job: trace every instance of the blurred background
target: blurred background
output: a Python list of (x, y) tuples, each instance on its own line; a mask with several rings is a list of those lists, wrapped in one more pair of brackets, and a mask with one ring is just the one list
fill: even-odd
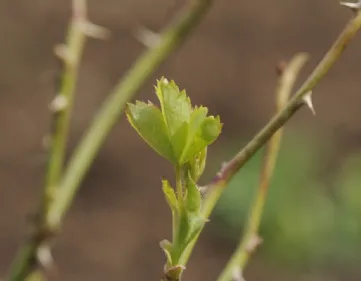
[[(360, 107), (361, 37), (357, 36), (341, 59), (314, 92), (315, 117), (305, 107), (287, 124), (283, 146), (272, 185), (261, 230), (264, 242), (255, 255), (245, 273), (246, 280), (272, 280), (317, 281), (360, 280), (361, 242), (361, 112)], [(182, 88), (186, 88), (194, 103), (206, 105), (212, 114), (219, 114), (224, 125), (223, 133), (218, 142), (210, 147), (207, 171), (200, 183), (206, 183), (219, 168), (221, 162), (228, 159), (266, 123), (274, 111), (275, 67), (280, 60), (286, 60), (299, 51), (311, 53), (311, 60), (301, 75), (298, 86), (322, 57), (352, 14), (335, 0), (301, 1), (295, 0), (253, 1), (215, 1), (211, 11), (193, 35), (153, 76), (142, 89), (137, 98), (155, 101), (153, 86), (157, 78), (164, 76), (175, 81)], [(170, 215), (161, 191), (160, 181), (162, 176), (172, 180), (171, 166), (149, 149), (130, 127), (123, 116), (110, 135), (88, 175), (65, 222), (54, 252), (57, 268), (49, 274), (50, 280), (159, 280), (165, 260), (158, 241), (170, 237)], [(52, 51), (55, 45), (63, 42), (70, 13), (70, 0), (2, 0), (0, 4), (0, 109), (1, 144), (0, 149), (0, 276), (4, 274), (29, 229), (28, 217), (36, 210), (41, 192), (46, 156), (41, 142), (49, 127), (48, 105), (54, 93), (54, 81), (59, 67)], [(89, 40), (83, 59), (69, 144), (69, 152), (74, 148), (101, 102), (144, 48), (135, 38), (135, 31), (140, 24), (157, 32), (168, 22), (185, 1), (155, 0), (89, 0), (90, 20), (109, 29), (112, 35), (107, 41)], [(237, 244), (256, 185), (262, 156), (259, 152), (232, 182), (221, 200), (201, 237), (184, 276), (184, 280), (215, 280)]]

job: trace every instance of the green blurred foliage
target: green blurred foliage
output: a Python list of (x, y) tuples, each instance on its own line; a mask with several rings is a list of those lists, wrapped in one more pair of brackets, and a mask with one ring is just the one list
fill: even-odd
[[(327, 171), (328, 177), (333, 179), (331, 185), (326, 185), (324, 176), (319, 176), (332, 160), (330, 155), (331, 147), (323, 142), (314, 138), (297, 135), (293, 133), (287, 135), (283, 142), (273, 178), (271, 184), (262, 220), (260, 232), (264, 242), (258, 250), (260, 255), (270, 261), (294, 268), (314, 267), (319, 268), (339, 265), (343, 267), (356, 266), (361, 259), (361, 153), (345, 160), (336, 171)], [(241, 229), (244, 225), (246, 217), (258, 186), (260, 169), (262, 163), (263, 151), (259, 151), (244, 167), (231, 182), (222, 196), (215, 210), (213, 220), (219, 234), (238, 241)]]

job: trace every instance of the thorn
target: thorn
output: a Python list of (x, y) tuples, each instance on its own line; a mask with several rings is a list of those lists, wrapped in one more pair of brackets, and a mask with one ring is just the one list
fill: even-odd
[(234, 269), (232, 275), (232, 281), (245, 281), (245, 280), (242, 273), (240, 267), (239, 269), (238, 267)]
[(149, 48), (153, 48), (158, 45), (159, 41), (160, 41), (161, 37), (159, 34), (144, 27), (140, 27), (135, 33), (135, 36), (137, 40), (145, 46)]
[(207, 192), (209, 188), (209, 186), (207, 185), (205, 186), (198, 186), (198, 189), (202, 197), (204, 197)]
[(86, 36), (98, 39), (108, 39), (110, 36), (110, 31), (107, 29), (92, 23), (87, 21), (82, 21), (84, 22), (79, 22), (79, 28), (83, 31)]
[(252, 253), (263, 241), (261, 237), (257, 235), (254, 235), (248, 242), (247, 246), (246, 244), (246, 249), (248, 253)]
[(225, 161), (221, 163), (221, 166), (220, 171), (217, 172), (216, 177), (217, 177), (221, 178), (223, 175), (223, 174), (227, 168), (228, 166), (228, 162)]
[(50, 268), (54, 263), (54, 262), (50, 249), (48, 245), (42, 245), (44, 246), (40, 246), (37, 251), (37, 258), (41, 265), (45, 268)]
[(361, 0), (360, 0), (357, 2), (352, 3), (348, 2), (341, 2), (340, 5), (350, 8), (352, 11), (356, 12), (356, 11), (361, 9)]
[(65, 61), (68, 61), (70, 56), (69, 51), (66, 45), (64, 44), (58, 44), (60, 45), (56, 45), (54, 49), (54, 52), (57, 57)]
[(316, 113), (313, 106), (312, 99), (312, 91), (309, 91), (303, 98), (303, 100), (307, 106), (308, 106), (311, 111), (312, 111), (313, 115), (316, 115)]
[(71, 65), (75, 63), (75, 60), (74, 55), (71, 54), (68, 47), (64, 44), (60, 44), (55, 46), (54, 51), (55, 55), (66, 63), (66, 64)]
[(221, 170), (227, 169), (226, 168), (228, 164), (229, 163), (225, 161), (221, 163)]
[(51, 112), (59, 112), (63, 110), (67, 107), (68, 103), (67, 98), (63, 95), (57, 95), (50, 104), (49, 109), (50, 107)]

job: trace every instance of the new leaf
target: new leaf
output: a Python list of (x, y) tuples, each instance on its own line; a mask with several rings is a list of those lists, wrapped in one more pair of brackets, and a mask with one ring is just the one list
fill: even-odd
[[(194, 179), (198, 179), (204, 167), (205, 157), (205, 151), (208, 145), (214, 142), (221, 132), (222, 125), (218, 117), (207, 116), (208, 109), (204, 107), (198, 107), (192, 108), (189, 98), (184, 90), (180, 91), (174, 81), (168, 82), (166, 78), (161, 78), (157, 83), (155, 88), (157, 96), (160, 102), (161, 111), (151, 103), (136, 102), (136, 104), (128, 104), (127, 113), (128, 120), (141, 136), (156, 152), (170, 161), (175, 165), (182, 166), (188, 163), (195, 163), (197, 158), (202, 161), (198, 163), (197, 169), (191, 168), (195, 171), (198, 170)], [(200, 155), (204, 156), (199, 159)]]
[(170, 161), (174, 163), (174, 158), (173, 151), (168, 135), (161, 111), (157, 107), (151, 103), (146, 103), (137, 101), (135, 105), (130, 103), (128, 105), (126, 112), (127, 117), (129, 121), (132, 126), (138, 133), (157, 153), (166, 158)]

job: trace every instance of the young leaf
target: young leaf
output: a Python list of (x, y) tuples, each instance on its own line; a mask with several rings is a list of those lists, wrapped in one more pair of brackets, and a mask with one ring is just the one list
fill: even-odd
[(178, 202), (173, 188), (172, 188), (167, 180), (162, 180), (162, 184), (163, 192), (167, 201), (167, 202), (170, 207), (172, 211), (172, 212), (177, 213), (178, 211)]
[[(198, 212), (190, 211), (186, 209), (186, 205), (182, 205), (180, 208), (180, 214), (179, 218), (178, 231), (174, 241), (173, 240), (172, 256), (172, 260), (173, 264), (177, 264), (182, 255), (186, 248), (189, 244), (196, 236), (201, 230), (204, 224), (207, 220), (200, 216)], [(195, 205), (191, 205), (191, 209), (195, 209)]]
[(192, 111), (190, 100), (187, 96), (185, 91), (180, 91), (174, 81), (168, 82), (168, 79), (162, 78), (157, 81), (156, 92), (157, 96), (160, 101), (163, 117), (168, 130), (170, 136), (173, 136), (183, 124), (184, 122), (188, 122)]
[(175, 241), (173, 241), (174, 243), (174, 248), (178, 248), (175, 251), (180, 254), (183, 250), (184, 246), (183, 246), (189, 235), (191, 229), (190, 228), (191, 226), (189, 222), (189, 213), (186, 209), (185, 206), (180, 206), (178, 230)]
[(183, 152), (187, 141), (188, 135), (189, 126), (188, 123), (184, 122), (178, 130), (170, 137), (170, 141), (172, 145), (173, 149), (173, 153), (176, 160), (177, 159), (179, 165), (181, 162), (181, 156)]
[(187, 211), (193, 213), (198, 213), (200, 209), (201, 203), (201, 195), (195, 183), (191, 177), (190, 173), (188, 171), (188, 177), (186, 183), (186, 188), (187, 190), (185, 203)]
[(208, 220), (202, 217), (198, 214), (192, 213), (194, 214), (190, 214), (189, 219), (189, 223), (191, 227), (190, 229), (191, 229), (186, 240), (184, 244), (184, 248), (186, 248), (199, 233), (204, 225)]
[(158, 108), (151, 103), (146, 103), (137, 101), (136, 104), (128, 103), (126, 113), (128, 120), (132, 126), (138, 133), (156, 152), (170, 161), (175, 162), (172, 148), (167, 132), (165, 124), (163, 119), (162, 114)]
[[(202, 125), (202, 124), (206, 118), (207, 112), (208, 114), (208, 109), (204, 107), (198, 107), (200, 108), (195, 108), (191, 114), (190, 118), (189, 125), (187, 140), (186, 146), (184, 148), (182, 156), (180, 160), (182, 164), (187, 162), (192, 159), (192, 158), (197, 152), (193, 153), (193, 151), (195, 151), (199, 148), (192, 148), (193, 145), (197, 135), (199, 132)], [(191, 153), (188, 152), (191, 151)]]
[(208, 116), (206, 120), (203, 123), (201, 129), (201, 136), (200, 136), (207, 144), (207, 146), (214, 142), (217, 139), (221, 132), (222, 126), (219, 116), (213, 117), (215, 116)]
[(193, 157), (189, 163), (189, 168), (191, 175), (192, 178), (194, 182), (198, 182), (199, 179), (203, 173), (204, 169), (205, 169), (207, 154), (207, 147)]
[(167, 265), (172, 265), (172, 259), (171, 254), (173, 246), (172, 243), (167, 240), (163, 240), (160, 242), (160, 246), (164, 252), (166, 256), (167, 260)]
[(194, 109), (190, 121), (189, 129), (188, 140), (186, 148), (183, 152), (182, 159), (182, 163), (188, 162), (200, 152), (217, 139), (221, 132), (222, 125), (220, 121), (219, 117), (215, 117), (211, 116), (206, 117), (207, 112), (207, 108), (201, 107)]

